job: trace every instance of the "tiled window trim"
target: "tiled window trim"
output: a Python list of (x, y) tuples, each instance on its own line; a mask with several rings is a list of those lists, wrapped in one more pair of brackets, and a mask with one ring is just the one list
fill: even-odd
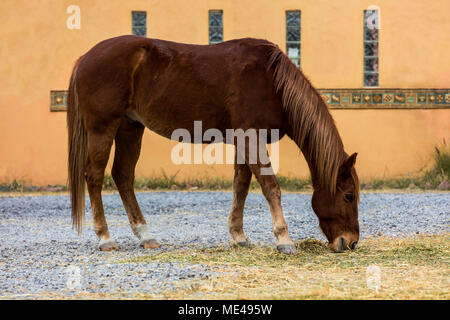
[(147, 36), (147, 12), (145, 11), (132, 11), (132, 34), (135, 35), (145, 37)]
[[(345, 88), (341, 89), (317, 89), (323, 99), (328, 105), (330, 109), (450, 109), (450, 88), (443, 89), (423, 88), (406, 89), (394, 88)], [(52, 90), (50, 93), (50, 111), (66, 111), (67, 99), (67, 91), (61, 90)]]
[[(224, 41), (223, 26), (223, 10), (209, 10), (208, 13), (208, 38), (209, 44), (213, 44), (220, 43)], [(213, 39), (214, 31), (218, 34), (220, 39)], [(216, 24), (216, 20), (214, 18), (215, 15), (219, 15), (220, 17), (218, 24)]]
[[(285, 12), (286, 26), (286, 53), (292, 61), (294, 63), (300, 68), (301, 62), (301, 10), (288, 10)], [(294, 49), (298, 49), (298, 56), (294, 57), (289, 55), (289, 48)], [(298, 14), (298, 23), (291, 18)]]

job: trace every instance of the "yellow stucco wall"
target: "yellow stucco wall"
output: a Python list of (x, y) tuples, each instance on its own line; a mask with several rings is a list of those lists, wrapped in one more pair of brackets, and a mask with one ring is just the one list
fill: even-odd
[[(381, 15), (380, 48), (380, 87), (409, 88), (450, 88), (450, 18), (450, 0), (380, 0), (375, 2), (363, 0), (276, 0), (69, 0), (1, 0), (0, 8), (0, 182), (20, 178), (38, 185), (62, 183), (66, 181), (66, 144), (65, 112), (49, 112), (49, 90), (66, 89), (73, 64), (76, 58), (103, 39), (131, 32), (131, 10), (147, 10), (147, 36), (189, 43), (207, 44), (208, 40), (208, 9), (223, 9), (225, 40), (249, 36), (269, 39), (285, 49), (285, 10), (298, 9), (302, 11), (302, 69), (317, 88), (357, 88), (362, 86), (363, 62), (363, 10), (370, 5), (378, 5)], [(361, 178), (404, 175), (421, 170), (431, 159), (434, 146), (449, 136), (450, 109), (441, 110), (332, 110), (348, 153), (359, 151), (357, 166)], [(175, 143), (146, 131), (142, 153), (137, 170), (139, 177), (160, 173), (162, 167), (168, 174), (181, 170), (179, 176), (187, 176), (212, 174), (231, 178), (231, 166), (174, 166), (170, 160), (170, 150)], [(308, 173), (304, 160), (291, 140), (282, 139), (280, 173), (306, 177)], [(81, 30), (68, 30), (66, 8), (73, 3), (81, 7)]]

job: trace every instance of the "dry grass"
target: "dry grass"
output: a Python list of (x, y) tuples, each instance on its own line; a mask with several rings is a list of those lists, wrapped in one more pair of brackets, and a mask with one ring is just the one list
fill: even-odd
[[(107, 263), (126, 263), (173, 262), (182, 265), (202, 264), (210, 266), (215, 275), (207, 279), (196, 279), (182, 280), (174, 283), (174, 288), (159, 294), (148, 294), (129, 292), (91, 293), (83, 291), (68, 295), (64, 290), (55, 292), (43, 292), (31, 295), (8, 296), (9, 299), (168, 299), (441, 299), (446, 300), (450, 299), (449, 256), (450, 233), (438, 236), (420, 235), (416, 237), (403, 239), (379, 237), (362, 240), (357, 250), (338, 254), (331, 252), (323, 242), (311, 239), (301, 241), (296, 244), (299, 252), (296, 256), (288, 256), (278, 253), (273, 247), (195, 249), (190, 248), (173, 250), (132, 259), (109, 261)], [(381, 270), (381, 279), (378, 291), (368, 287), (366, 274), (367, 266), (378, 266)]]
[[(423, 235), (413, 238), (404, 239), (392, 238), (375, 238), (362, 241), (357, 250), (340, 254), (332, 253), (325, 244), (316, 240), (304, 240), (296, 244), (300, 252), (295, 256), (287, 256), (277, 253), (273, 247), (259, 247), (251, 249), (239, 248), (228, 249), (222, 248), (199, 250), (186, 249), (167, 252), (140, 258), (132, 261), (143, 263), (153, 261), (177, 262), (183, 264), (202, 264), (217, 268), (219, 275), (207, 280), (199, 280), (179, 281), (175, 290), (166, 292), (161, 297), (171, 299), (450, 299), (449, 248), (450, 233), (442, 236), (429, 236)], [(381, 268), (381, 284), (378, 291), (367, 286), (366, 277), (366, 268), (374, 264)], [(151, 299), (156, 297), (139, 294), (132, 298)]]

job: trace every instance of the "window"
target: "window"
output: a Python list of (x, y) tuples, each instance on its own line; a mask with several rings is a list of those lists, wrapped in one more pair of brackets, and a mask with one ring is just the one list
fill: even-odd
[(286, 53), (293, 63), (300, 67), (300, 53), (301, 31), (301, 12), (297, 10), (298, 11), (286, 11)]
[(132, 11), (132, 34), (135, 35), (139, 36), (146, 37), (147, 33), (146, 20), (147, 16), (147, 12), (145, 11)]
[(378, 10), (365, 10), (364, 13), (364, 86), (369, 87), (375, 87), (379, 86), (379, 59), (378, 61), (379, 53), (379, 45), (378, 41), (379, 35), (379, 17)]
[(221, 10), (210, 10), (209, 13), (209, 44), (213, 44), (222, 42), (223, 40), (223, 11)]

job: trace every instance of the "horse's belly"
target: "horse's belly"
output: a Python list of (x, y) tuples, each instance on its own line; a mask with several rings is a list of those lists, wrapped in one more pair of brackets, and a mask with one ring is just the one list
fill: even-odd
[(145, 117), (137, 112), (136, 110), (131, 110), (126, 113), (126, 117), (132, 120), (140, 123), (150, 130), (160, 135), (170, 139), (174, 128), (164, 121), (156, 117)]
[(202, 135), (207, 129), (217, 129), (222, 132), (225, 132), (225, 128), (230, 127), (228, 123), (227, 118), (218, 114), (201, 115), (195, 115), (187, 113), (180, 114), (180, 112), (172, 113), (170, 108), (165, 110), (158, 110), (158, 112), (140, 112), (136, 110), (131, 110), (126, 113), (126, 116), (133, 121), (139, 122), (150, 130), (166, 138), (171, 139), (173, 132), (179, 129), (187, 130), (191, 136), (200, 131)]

